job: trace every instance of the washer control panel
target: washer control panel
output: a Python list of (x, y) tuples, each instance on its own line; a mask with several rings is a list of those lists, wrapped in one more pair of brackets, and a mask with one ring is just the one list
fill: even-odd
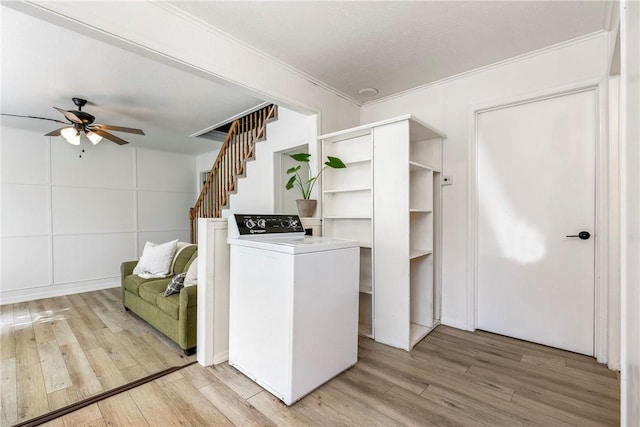
[(246, 214), (233, 214), (233, 220), (237, 228), (239, 236), (248, 235), (265, 234), (304, 233), (304, 229), (298, 215), (284, 215), (268, 214), (264, 215)]

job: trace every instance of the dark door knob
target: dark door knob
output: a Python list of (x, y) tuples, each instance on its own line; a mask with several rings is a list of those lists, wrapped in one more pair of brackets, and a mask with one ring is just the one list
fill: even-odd
[(590, 234), (588, 231), (582, 231), (575, 235), (568, 235), (565, 237), (577, 237), (583, 240), (585, 240), (589, 239), (591, 235)]

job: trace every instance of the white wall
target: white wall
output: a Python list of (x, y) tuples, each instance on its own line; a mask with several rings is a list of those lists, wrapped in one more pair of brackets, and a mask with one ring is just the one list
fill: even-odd
[(445, 132), (448, 138), (444, 142), (443, 164), (444, 174), (454, 176), (454, 184), (443, 188), (443, 222), (442, 323), (465, 329), (470, 328), (467, 317), (468, 291), (468, 198), (469, 144), (472, 133), (473, 111), (481, 106), (485, 107), (516, 98), (526, 98), (532, 94), (606, 77), (606, 37), (603, 35), (586, 39), (572, 44), (545, 50), (535, 54), (420, 88), (398, 96), (367, 104), (362, 109), (362, 124), (409, 113)]
[(216, 159), (219, 152), (219, 149), (201, 154), (196, 157), (196, 169), (197, 173), (196, 182), (196, 187), (198, 191), (198, 195), (200, 193), (202, 182), (200, 182), (200, 175), (202, 172), (206, 172), (210, 171)]
[(640, 115), (640, 3), (636, 1), (625, 1), (621, 8), (621, 157), (621, 184), (622, 214), (621, 223), (622, 287), (621, 291), (622, 315), (621, 426), (640, 426), (640, 399), (638, 393), (640, 389), (640, 123), (638, 119)]
[[(609, 331), (610, 335), (609, 356), (609, 369), (620, 371), (620, 344), (621, 340), (620, 321), (621, 306), (620, 293), (620, 280), (621, 275), (620, 266), (620, 186), (619, 173), (612, 173), (610, 177), (609, 195), (610, 201), (609, 232), (610, 239), (609, 266), (609, 281), (611, 289), (609, 304)], [(620, 145), (619, 134), (619, 91), (620, 81), (619, 76), (612, 76), (609, 80), (609, 146), (610, 150), (609, 167), (611, 171), (620, 171), (619, 149)]]
[(1, 185), (0, 202), (0, 298), (3, 304), (13, 302), (84, 291), (119, 285), (119, 268), (122, 261), (136, 259), (147, 240), (158, 242), (179, 238), (184, 241), (189, 239), (188, 209), (192, 206), (196, 196), (194, 180), (196, 165), (194, 156), (119, 146), (106, 142), (93, 146), (84, 140), (85, 153), (79, 158), (80, 148), (69, 145), (63, 139), (44, 137), (41, 133), (2, 126), (0, 130)]

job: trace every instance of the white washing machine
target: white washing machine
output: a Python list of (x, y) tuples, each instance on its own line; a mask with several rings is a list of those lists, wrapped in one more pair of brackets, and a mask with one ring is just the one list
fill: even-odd
[(290, 405), (357, 362), (358, 329), (359, 246), (357, 241), (305, 236), (298, 215), (243, 215), (235, 214), (229, 218), (230, 274), (229, 364), (233, 366), (284, 402)]

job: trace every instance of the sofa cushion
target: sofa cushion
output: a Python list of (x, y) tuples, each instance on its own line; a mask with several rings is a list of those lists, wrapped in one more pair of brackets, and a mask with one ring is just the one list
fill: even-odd
[(190, 258), (185, 266), (184, 271), (185, 272), (189, 271), (188, 270), (198, 257), (198, 253), (199, 252), (195, 251)]
[(173, 274), (179, 274), (185, 272), (189, 262), (193, 258), (194, 254), (197, 256), (197, 245), (188, 245), (182, 249), (176, 255), (173, 264)]
[(123, 283), (125, 289), (137, 296), (140, 296), (139, 290), (141, 285), (150, 282), (159, 282), (163, 283), (165, 287), (171, 279), (170, 278), (160, 279), (154, 278), (146, 279), (141, 277), (137, 275), (130, 275), (125, 278)]
[(180, 294), (178, 293), (165, 297), (163, 293), (158, 295), (156, 301), (156, 306), (163, 312), (175, 319), (179, 318)]
[(156, 305), (158, 295), (164, 298), (164, 292), (170, 280), (160, 280), (150, 281), (142, 284), (139, 288), (139, 296), (144, 300), (154, 305)]

